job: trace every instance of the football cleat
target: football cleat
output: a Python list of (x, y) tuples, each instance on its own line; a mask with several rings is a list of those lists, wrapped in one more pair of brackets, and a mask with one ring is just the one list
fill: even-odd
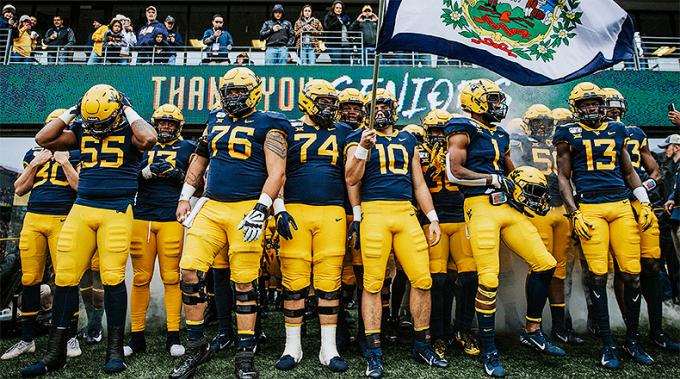
[(103, 338), (103, 334), (101, 329), (97, 330), (89, 331), (84, 332), (82, 337), (85, 343), (88, 344), (95, 344), (101, 342)]
[(483, 363), (484, 369), (487, 375), (494, 377), (503, 377), (507, 376), (507, 372), (502, 366), (499, 355), (497, 350), (483, 353), (480, 358), (481, 362)]
[(535, 331), (530, 333), (523, 329), (520, 335), (520, 341), (522, 344), (544, 353), (551, 356), (561, 357), (566, 355), (565, 351), (559, 347), (553, 344), (542, 331), (543, 330), (539, 329)]
[(225, 334), (219, 334), (214, 337), (210, 343), (210, 349), (212, 353), (216, 353), (236, 346), (237, 344), (235, 340)]
[(650, 335), (650, 339), (658, 346), (665, 349), (675, 352), (680, 352), (680, 344), (664, 333), (659, 333)]
[(398, 341), (398, 318), (394, 317), (390, 317), (387, 321), (385, 327), (385, 331), (383, 334), (383, 338), (387, 341), (392, 343)]
[(293, 369), (297, 364), (298, 363), (293, 356), (292, 356), (288, 354), (281, 356), (277, 361), (275, 365), (276, 369), (285, 371)]
[(365, 372), (365, 375), (370, 378), (382, 378), (383, 374), (382, 357), (382, 351), (378, 348), (376, 349), (367, 349), (366, 357), (367, 363), (367, 368)]
[(436, 354), (442, 359), (445, 359), (447, 344), (442, 340), (441, 339), (437, 339), (433, 344), (433, 349)]
[(210, 346), (205, 338), (202, 338), (197, 341), (188, 341), (186, 351), (182, 358), (180, 365), (175, 368), (169, 375), (169, 379), (184, 379), (193, 376), (200, 364), (208, 360), (210, 356)]
[(6, 360), (13, 359), (17, 357), (26, 353), (31, 353), (35, 352), (35, 341), (28, 342), (22, 341), (24, 340), (19, 340), (16, 344), (12, 345), (0, 358), (2, 360)]
[(334, 356), (328, 361), (323, 355), (321, 350), (319, 353), (319, 359), (322, 364), (328, 367), (331, 371), (336, 373), (343, 372), (347, 371), (349, 367), (345, 360), (339, 356)]
[(49, 372), (59, 370), (64, 367), (66, 360), (66, 347), (68, 339), (69, 330), (64, 328), (58, 328), (52, 325), (47, 344), (47, 351), (41, 360), (30, 365), (22, 369), (20, 373), (22, 377), (34, 377), (44, 375)]
[(471, 333), (467, 332), (462, 332), (458, 331), (455, 335), (455, 341), (457, 341), (463, 349), (465, 354), (472, 356), (476, 356), (480, 354), (479, 342)]
[(235, 377), (238, 379), (257, 379), (259, 376), (254, 364), (254, 352), (249, 350), (244, 349), (237, 352), (235, 356), (235, 361), (234, 365), (235, 369)]
[(127, 367), (127, 366), (124, 360), (124, 327), (120, 326), (118, 327), (108, 326), (108, 332), (106, 352), (106, 363), (103, 371), (108, 374), (118, 373), (124, 371)]
[(80, 347), (79, 343), (76, 337), (72, 337), (74, 338), (69, 339), (67, 343), (67, 357), (70, 358), (78, 357), (78, 356), (82, 355), (82, 351)]
[(557, 331), (553, 330), (551, 336), (554, 339), (563, 343), (571, 345), (579, 345), (584, 343), (584, 340), (576, 335), (573, 330)]
[(146, 352), (146, 341), (143, 334), (137, 334), (133, 333), (127, 344), (125, 345), (123, 350), (124, 352), (124, 356), (127, 357), (131, 356), (134, 354), (138, 354)]
[(637, 363), (644, 365), (653, 365), (654, 361), (644, 350), (640, 343), (638, 338), (632, 338), (627, 340), (623, 348), (630, 357)]
[(417, 360), (425, 363), (432, 367), (444, 368), (448, 366), (448, 361), (440, 356), (435, 352), (430, 344), (425, 342), (415, 341), (413, 349), (413, 354), (416, 359)]
[(614, 345), (610, 345), (604, 347), (602, 351), (601, 359), (600, 363), (603, 367), (611, 369), (617, 369), (621, 368), (621, 362), (617, 347)]

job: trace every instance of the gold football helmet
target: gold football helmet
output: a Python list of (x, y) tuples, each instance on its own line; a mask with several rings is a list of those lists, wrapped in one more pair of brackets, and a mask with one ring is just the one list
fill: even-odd
[[(376, 130), (381, 130), (391, 125), (396, 125), (398, 118), (397, 110), (398, 104), (396, 97), (389, 91), (383, 88), (378, 88), (376, 91), (376, 104), (386, 104), (389, 108), (385, 110), (376, 111), (376, 117), (374, 125)], [(365, 103), (364, 105), (366, 114), (370, 114), (370, 108), (372, 97), (370, 93), (369, 95), (365, 97)], [(378, 114), (382, 114), (382, 117), (378, 118)]]
[(552, 115), (555, 122), (555, 127), (559, 127), (568, 124), (573, 123), (577, 120), (574, 117), (573, 113), (569, 110), (565, 108), (554, 108), (552, 111)]
[(67, 109), (61, 108), (53, 110), (45, 119), (45, 124), (46, 124), (55, 119), (59, 117), (65, 112), (67, 111)]
[(538, 215), (545, 216), (550, 209), (549, 200), (550, 202), (547, 180), (545, 176), (539, 169), (528, 166), (521, 166), (514, 169), (507, 177), (513, 181), (515, 185), (512, 197), (515, 206), (520, 208), (531, 216)]
[[(365, 98), (360, 91), (354, 88), (347, 88), (339, 92), (338, 97), (339, 105), (340, 120), (348, 124), (353, 129), (360, 127), (364, 120), (365, 116), (364, 108)], [(360, 106), (358, 112), (345, 106), (345, 105), (352, 104)]]
[[(604, 92), (596, 85), (590, 82), (583, 82), (576, 85), (572, 90), (569, 96), (569, 101), (570, 109), (579, 121), (592, 124), (602, 121), (606, 115), (605, 98)], [(583, 101), (595, 100), (600, 104), (596, 109), (582, 109), (580, 106)]]
[(330, 82), (322, 79), (312, 79), (303, 87), (298, 96), (298, 109), (306, 114), (318, 125), (327, 128), (333, 125), (338, 117), (338, 92)]
[[(154, 112), (151, 119), (151, 122), (158, 134), (158, 142), (166, 144), (179, 138), (184, 122), (184, 117), (180, 109), (173, 104), (167, 103), (158, 107)], [(161, 120), (165, 120), (174, 122), (175, 126), (174, 130), (170, 132), (161, 129), (157, 123)]]
[(627, 102), (623, 95), (617, 90), (613, 88), (603, 88), (602, 90), (605, 96), (605, 105), (607, 109), (607, 113), (608, 117), (614, 120), (618, 121), (623, 118), (627, 110)]
[(504, 127), (505, 131), (509, 134), (513, 134), (529, 136), (531, 132), (528, 127), (525, 123), (522, 118), (514, 118), (509, 120)]
[(548, 137), (552, 136), (554, 129), (554, 120), (551, 109), (542, 104), (532, 104), (524, 114), (523, 117), (524, 124), (528, 127), (531, 136), (543, 140)]
[(121, 95), (116, 89), (109, 85), (103, 84), (99, 84), (92, 87), (86, 92), (81, 100), (80, 112), (84, 129), (88, 131), (93, 137), (100, 139), (104, 138), (110, 134), (118, 127), (122, 120), (123, 114), (123, 108)]
[(243, 116), (254, 110), (262, 97), (262, 88), (260, 79), (251, 69), (244, 67), (236, 67), (226, 72), (220, 80), (220, 86), (219, 90), (221, 98), (222, 107), (231, 117), (238, 118)]
[(423, 121), (423, 127), (429, 141), (432, 145), (438, 143), (442, 146), (445, 146), (446, 142), (444, 134), (444, 129), (447, 122), (452, 118), (452, 114), (444, 109), (432, 109), (425, 117)]
[(411, 134), (415, 137), (419, 144), (421, 144), (425, 142), (426, 132), (424, 128), (416, 124), (407, 124), (402, 130), (407, 132)]
[(505, 118), (507, 113), (508, 107), (505, 102), (506, 98), (505, 94), (496, 83), (488, 79), (481, 79), (469, 80), (464, 86), (460, 95), (460, 101), (462, 109), (471, 113), (481, 114), (487, 122), (499, 122)]

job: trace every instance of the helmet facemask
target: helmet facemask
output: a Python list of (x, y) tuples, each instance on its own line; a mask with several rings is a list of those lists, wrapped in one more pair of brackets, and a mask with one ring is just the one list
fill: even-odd
[(427, 139), (431, 146), (439, 145), (441, 147), (446, 145), (446, 138), (444, 135), (444, 130), (443, 125), (438, 125), (434, 126), (428, 126), (427, 131)]
[(550, 208), (549, 203), (550, 198), (547, 186), (542, 184), (525, 182), (520, 180), (517, 186), (522, 193), (516, 194), (516, 200), (525, 207), (534, 213), (541, 216), (545, 216), (548, 212)]
[[(179, 134), (180, 127), (180, 123), (176, 120), (167, 118), (162, 118), (155, 121), (154, 128), (156, 129), (158, 136), (158, 142), (165, 144), (173, 141), (178, 138)], [(169, 129), (166, 125), (172, 125), (171, 130), (166, 130)], [(161, 121), (165, 123), (165, 125), (161, 125)]]
[(363, 108), (360, 103), (352, 102), (348, 102), (340, 105), (340, 120), (344, 122), (349, 125), (353, 129), (357, 129), (361, 124), (363, 120), (364, 116)]
[(624, 116), (627, 110), (627, 105), (625, 100), (619, 98), (610, 99), (606, 100), (606, 108), (607, 116), (611, 119), (616, 121), (620, 121)]
[(490, 123), (494, 123), (502, 121), (507, 115), (508, 107), (506, 103), (506, 97), (504, 93), (500, 92), (490, 92), (482, 95), (481, 102), (487, 104), (487, 110), (483, 113), (483, 117), (486, 121)]
[[(376, 108), (374, 122), (374, 128), (377, 130), (383, 130), (395, 124), (396, 112), (395, 105), (391, 99), (379, 99), (376, 103)], [(387, 105), (387, 108), (378, 109), (378, 104), (383, 104)]]
[(328, 97), (324, 96), (322, 97), (318, 97), (314, 100), (314, 104), (318, 111), (310, 117), (317, 125), (325, 129), (332, 127), (338, 116), (338, 105), (336, 97)]
[(237, 118), (244, 116), (252, 107), (247, 104), (250, 96), (250, 92), (246, 86), (223, 85), (219, 90), (221, 97), (221, 101), (223, 109), (226, 112), (232, 117)]
[(553, 134), (554, 128), (555, 123), (553, 118), (548, 117), (536, 117), (538, 118), (528, 119), (528, 126), (531, 133), (531, 136), (539, 140), (544, 141)]
[(576, 116), (579, 121), (587, 125), (595, 125), (601, 122), (606, 116), (606, 108), (604, 99), (600, 97), (592, 97), (581, 99), (575, 101)]
[(93, 120), (83, 119), (83, 128), (89, 132), (93, 137), (98, 139), (102, 139), (106, 137), (112, 133), (118, 126), (120, 124), (122, 112), (122, 105), (117, 111), (112, 114), (107, 118), (103, 120)]

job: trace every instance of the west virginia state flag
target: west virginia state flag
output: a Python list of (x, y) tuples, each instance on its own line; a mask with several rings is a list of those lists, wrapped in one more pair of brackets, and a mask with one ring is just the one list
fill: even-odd
[(543, 85), (561, 83), (581, 77), (624, 60), (632, 59), (634, 51), (633, 44), (633, 20), (613, 0), (387, 0), (388, 4), (379, 38), (378, 51), (411, 51), (435, 54), (480, 65), (522, 85)]

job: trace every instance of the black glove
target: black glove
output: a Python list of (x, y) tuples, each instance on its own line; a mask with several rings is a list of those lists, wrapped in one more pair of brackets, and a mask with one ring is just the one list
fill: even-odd
[(121, 104), (124, 106), (132, 107), (132, 105), (131, 101), (124, 93), (120, 92), (119, 93), (121, 101)]
[(347, 236), (347, 240), (351, 247), (357, 251), (360, 247), (360, 221), (352, 221), (349, 227)]
[(183, 182), (185, 175), (185, 171), (178, 167), (175, 167), (170, 171), (160, 176), (163, 177), (168, 178), (179, 182)]
[(291, 240), (293, 237), (292, 232), (290, 227), (292, 226), (294, 230), (299, 230), (292, 216), (286, 211), (283, 211), (276, 214), (277, 231), (281, 237), (287, 240)]
[(506, 176), (499, 175), (497, 176), (498, 182), (498, 187), (496, 187), (507, 194), (507, 195), (512, 196), (513, 192), (514, 192), (515, 186), (514, 182)]
[(174, 166), (170, 163), (164, 160), (164, 161), (153, 163), (149, 166), (151, 171), (155, 176), (164, 177), (168, 173), (174, 169)]

